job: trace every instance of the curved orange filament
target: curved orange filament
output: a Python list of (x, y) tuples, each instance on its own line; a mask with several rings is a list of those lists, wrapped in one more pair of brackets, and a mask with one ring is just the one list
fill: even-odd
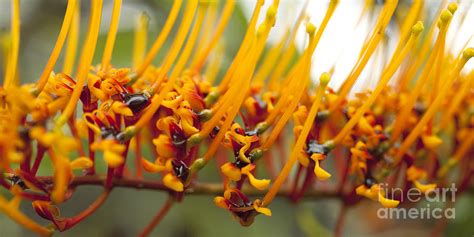
[(405, 42), (408, 38), (410, 36), (411, 28), (416, 22), (416, 21), (420, 14), (424, 4), (424, 0), (414, 0), (410, 9), (406, 16), (400, 29), (400, 39), (396, 49), (395, 48), (394, 54), (398, 54), (401, 49), (402, 51), (403, 45), (404, 47), (403, 42)]
[(439, 179), (440, 179), (444, 178), (450, 169), (451, 169), (457, 164), (465, 157), (466, 153), (468, 153), (471, 148), (472, 150), (472, 145), (474, 142), (474, 130), (471, 129), (466, 136), (462, 140), (460, 144), (454, 152), (453, 154), (447, 161), (438, 171), (437, 175)]
[(142, 62), (145, 55), (146, 48), (147, 44), (148, 30), (149, 16), (145, 13), (140, 14), (140, 15), (135, 28), (134, 38), (133, 57), (133, 67), (135, 68), (139, 66)]
[(429, 75), (435, 63), (438, 56), (442, 58), (443, 51), (440, 50), (445, 47), (440, 46), (444, 43), (446, 37), (447, 27), (447, 21), (441, 25), (440, 31), (432, 51), (427, 62), (427, 65), (420, 76), (415, 85), (412, 91), (409, 95), (407, 102), (401, 109), (395, 120), (393, 127), (393, 131), (391, 136), (390, 141), (393, 144), (399, 137), (403, 131), (404, 127), (412, 109), (415, 104), (417, 99), (420, 94), (423, 87), (426, 83), (429, 78)]
[[(254, 35), (256, 23), (259, 14), (264, 1), (259, 0), (256, 5), (245, 36), (243, 41), (235, 58), (233, 62), (227, 71), (222, 81), (219, 86), (220, 87), (227, 83), (233, 78), (235, 70), (242, 66), (236, 62), (242, 62), (243, 55), (244, 57), (247, 52), (249, 42), (250, 44), (254, 39)], [(231, 103), (233, 99), (238, 94), (238, 90), (234, 91), (227, 91), (216, 103), (212, 110), (216, 111), (210, 120), (204, 124), (199, 134), (202, 136), (207, 136), (212, 130), (219, 121), (226, 111), (226, 110)], [(237, 86), (244, 81), (243, 80), (239, 80), (233, 83)]]
[(370, 96), (351, 118), (333, 140), (335, 144), (339, 144), (350, 132), (354, 126), (355, 126), (368, 110), (378, 97), (386, 86), (397, 69), (400, 65), (402, 61), (411, 49), (416, 41), (416, 40), (423, 29), (423, 26), (421, 22), (419, 22), (412, 27), (412, 33), (408, 41), (404, 47), (398, 55), (394, 55), (391, 60), (389, 64), (385, 69), (380, 80), (372, 94)]
[[(291, 85), (295, 85), (290, 89), (292, 94), (287, 94), (288, 98), (285, 100), (289, 102), (289, 104), (285, 111), (273, 128), (269, 136), (261, 148), (265, 150), (269, 148), (276, 140), (293, 113), (294, 109), (295, 110), (300, 99), (303, 94), (304, 89), (309, 81), (309, 77), (306, 81), (307, 74), (309, 74), (309, 68), (308, 64), (310, 64), (312, 55), (315, 49), (316, 43), (314, 35), (310, 35), (310, 40), (307, 49), (303, 58), (299, 64), (299, 68), (294, 75), (294, 79), (292, 79)], [(301, 83), (301, 78), (305, 78)], [(284, 106), (283, 102), (280, 106)], [(277, 107), (274, 109), (277, 110)], [(293, 98), (289, 98), (290, 96)]]
[[(159, 82), (165, 75), (171, 66), (173, 62), (177, 56), (180, 50), (191, 25), (198, 4), (198, 0), (190, 0), (183, 16), (183, 20), (179, 28), (176, 39), (166, 57), (157, 80)], [(145, 126), (151, 119), (154, 113), (157, 111), (166, 95), (173, 87), (176, 79), (176, 77), (172, 78), (169, 78), (164, 87), (161, 89), (159, 94), (153, 96), (151, 103), (149, 107), (135, 124), (127, 129), (134, 133)], [(155, 82), (151, 89), (151, 93), (154, 94), (156, 91), (159, 85)]]
[[(296, 107), (298, 102), (302, 95), (303, 90), (306, 86), (306, 82), (299, 82), (300, 75), (295, 74), (296, 83), (300, 85), (296, 90), (297, 92), (293, 95), (294, 97), (289, 106), (285, 112), (272, 130), (270, 135), (262, 147), (263, 149), (267, 149), (275, 142), (278, 137), (284, 126), (291, 116), (292, 113)], [(338, 4), (338, 1), (331, 1), (321, 25), (314, 36), (311, 36), (310, 41), (308, 47), (309, 51), (309, 55), (306, 57), (310, 57), (309, 61), (311, 61), (311, 57), (318, 44), (321, 37), (326, 27)], [(269, 124), (273, 123), (272, 119), (273, 120), (278, 112), (286, 104), (286, 100), (287, 96), (283, 96), (284, 101), (283, 99), (282, 103), (277, 102), (274, 110), (269, 116), (266, 121)], [(302, 63), (302, 67), (305, 68), (304, 63)], [(290, 75), (292, 74), (290, 71)]]
[(466, 137), (462, 142), (458, 149), (455, 151), (453, 157), (452, 155), (452, 159), (457, 160), (455, 161), (460, 161), (471, 148), (472, 150), (472, 145), (474, 142), (474, 132), (472, 129), (467, 135)]
[(278, 60), (278, 59), (282, 52), (286, 41), (290, 31), (288, 29), (284, 35), (283, 35), (278, 43), (270, 48), (264, 59), (262, 59), (262, 66), (260, 66), (255, 76), (254, 81), (258, 83), (262, 83), (270, 73), (271, 71), (274, 67)]
[(221, 67), (222, 61), (223, 61), (225, 44), (221, 41), (219, 45), (216, 46), (216, 50), (213, 54), (211, 60), (208, 64), (206, 70), (204, 74), (207, 81), (212, 85), (214, 82)]
[(75, 11), (76, 0), (69, 0), (68, 2), (66, 11), (63, 23), (58, 37), (55, 45), (48, 61), (41, 75), (36, 88), (35, 93), (38, 94), (42, 91), (47, 82), (51, 72), (52, 71), (61, 51), (65, 41), (72, 21), (74, 16)]
[(258, 0), (255, 7), (251, 18), (246, 31), (244, 38), (234, 59), (218, 87), (218, 91), (222, 93), (228, 88), (230, 80), (235, 71), (238, 67), (238, 65), (242, 60), (251, 44), (251, 40), (253, 39), (253, 35), (255, 31), (255, 27), (257, 23), (258, 17), (260, 13), (262, 5), (264, 4), (264, 0)]
[(466, 63), (470, 58), (474, 56), (474, 48), (467, 48), (464, 52), (460, 59), (458, 58), (456, 65), (446, 79), (441, 89), (435, 99), (431, 104), (423, 116), (418, 122), (407, 137), (403, 142), (397, 152), (394, 158), (395, 160), (395, 164), (401, 160), (403, 156), (408, 150), (413, 143), (423, 131), (424, 128), (427, 124), (433, 117), (439, 109), (442, 103), (445, 99), (448, 92), (454, 82), (459, 76), (460, 72)]
[[(281, 107), (275, 107), (276, 112), (286, 105), (285, 101), (289, 103), (285, 110), (283, 114), (274, 126), (270, 134), (265, 142), (261, 148), (265, 150), (269, 148), (277, 139), (289, 119), (290, 119), (293, 112), (296, 108), (299, 101), (303, 95), (304, 89), (307, 85), (309, 80), (300, 81), (302, 77), (300, 73), (296, 73), (294, 78), (298, 78), (293, 80), (292, 79), (292, 84), (298, 84), (297, 86), (291, 87), (293, 92), (292, 94), (289, 94), (287, 99), (279, 105), (277, 105)], [(305, 68), (304, 62), (300, 68), (302, 72), (310, 69)]]
[(191, 63), (191, 68), (196, 71), (200, 71), (206, 60), (210, 52), (216, 45), (223, 32), (229, 21), (234, 9), (235, 5), (235, 1), (233, 0), (227, 0), (221, 17), (220, 18), (219, 23), (213, 36), (211, 40), (207, 46), (197, 56), (195, 62)]
[(79, 38), (80, 20), (80, 2), (79, 0), (76, 4), (74, 11), (74, 15), (71, 24), (68, 34), (67, 39), (68, 37), (65, 51), (64, 62), (62, 72), (68, 75), (72, 75), (74, 63), (75, 63), (76, 56)]
[(122, 2), (122, 0), (114, 0), (113, 8), (109, 30), (106, 41), (103, 54), (102, 61), (101, 65), (104, 70), (107, 70), (109, 66), (111, 59), (115, 42), (119, 24), (120, 14)]
[[(430, 28), (426, 35), (425, 35), (420, 49), (416, 51), (416, 58), (414, 58), (414, 63), (410, 65), (406, 71), (402, 73), (398, 82), (397, 83), (397, 87), (398, 91), (404, 91), (408, 85), (411, 79), (414, 78), (420, 67), (424, 63), (428, 53), (432, 52), (431, 48), (432, 40), (434, 32), (437, 27), (437, 21), (430, 25)], [(443, 0), (437, 12), (435, 19), (439, 19), (444, 8), (443, 8), (447, 0)]]
[(62, 114), (58, 118), (55, 122), (56, 129), (61, 128), (67, 121), (73, 113), (75, 109), (84, 85), (87, 79), (88, 74), (90, 65), (91, 65), (95, 50), (98, 37), (99, 30), (102, 10), (103, 0), (94, 0), (91, 7), (92, 11), (91, 17), (90, 26), (86, 40), (83, 50), (81, 54), (80, 62), (78, 68), (77, 78), (77, 82), (72, 93), (70, 98)]
[(179, 12), (179, 10), (182, 4), (182, 0), (175, 0), (172, 7), (170, 11), (170, 13), (159, 35), (153, 44), (152, 47), (141, 64), (136, 70), (136, 77), (139, 78), (145, 71), (151, 63), (161, 48), (163, 44), (166, 40), (175, 22)]
[(371, 56), (375, 50), (380, 41), (383, 37), (383, 33), (389, 22), (393, 14), (398, 3), (398, 0), (385, 1), (386, 2), (382, 11), (378, 19), (375, 29), (372, 34), (368, 42), (365, 46), (356, 64), (352, 70), (350, 74), (346, 80), (343, 84), (339, 92), (338, 97), (336, 101), (330, 109), (332, 111), (339, 107), (341, 103), (346, 97), (350, 91), (355, 82), (362, 72)]
[(288, 41), (286, 43), (286, 48), (282, 54), (281, 58), (278, 63), (273, 72), (270, 76), (269, 83), (269, 88), (272, 90), (276, 90), (278, 85), (277, 81), (282, 77), (291, 61), (291, 59), (294, 55), (296, 51), (295, 41), (298, 29), (303, 21), (307, 16), (305, 12), (309, 1), (305, 1), (302, 9), (297, 19), (293, 29), (290, 34)]
[(474, 71), (473, 71), (460, 83), (459, 88), (454, 96), (454, 97), (447, 110), (446, 113), (444, 113), (440, 123), (437, 129), (436, 130), (438, 131), (443, 129), (447, 127), (448, 123), (452, 121), (452, 117), (456, 112), (471, 88), (473, 87), (474, 83), (473, 84), (474, 78)]
[(190, 33), (188, 40), (174, 68), (171, 74), (170, 78), (174, 77), (178, 77), (185, 67), (187, 63), (198, 38), (198, 37), (204, 17), (205, 13), (205, 8), (201, 7), (199, 7), (195, 22), (193, 28)]
[[(273, 11), (272, 16), (268, 17), (269, 13), (267, 12), (267, 20), (259, 27), (263, 27), (263, 32), (258, 34), (257, 39), (253, 41), (254, 45), (248, 52), (248, 62), (243, 64), (239, 69), (235, 75), (234, 80), (238, 78), (243, 81), (243, 86), (236, 86), (232, 89), (236, 91), (236, 96), (234, 99), (230, 100), (232, 103), (228, 113), (219, 132), (214, 139), (204, 156), (204, 159), (206, 162), (210, 160), (216, 151), (220, 142), (224, 137), (226, 131), (230, 128), (235, 117), (239, 111), (240, 107), (242, 104), (249, 88), (252, 77), (255, 70), (256, 65), (262, 53), (271, 28), (273, 24), (274, 18), (278, 5), (272, 5), (269, 11)], [(226, 110), (227, 107), (223, 107), (222, 110)], [(244, 77), (244, 80), (240, 79)]]
[(166, 74), (173, 64), (173, 63), (178, 56), (188, 34), (198, 5), (198, 1), (189, 1), (183, 17), (183, 20), (180, 25), (178, 32), (172, 45), (169, 51), (165, 57), (164, 61), (161, 67), (158, 77), (154, 83), (151, 88), (151, 93), (154, 94), (157, 90), (159, 85), (164, 78)]
[[(196, 56), (202, 52), (203, 48), (210, 40), (215, 29), (218, 9), (220, 2), (214, 1), (209, 1), (205, 3), (206, 5), (206, 16), (204, 20), (203, 27), (201, 31), (199, 43), (200, 42), (202, 43), (197, 45), (194, 51), (194, 57), (192, 58), (196, 58)], [(194, 60), (191, 63), (192, 66), (192, 63)]]
[(9, 54), (9, 58), (7, 62), (7, 67), (5, 71), (5, 77), (4, 81), (3, 86), (6, 89), (12, 85), (15, 85), (17, 71), (18, 59), (20, 39), (20, 4), (19, 0), (12, 0), (11, 32), (11, 36), (12, 40), (11, 48)]
[(299, 60), (290, 70), (288, 74), (285, 79), (285, 86), (287, 86), (287, 90), (283, 91), (280, 96), (280, 98), (274, 107), (274, 108), (270, 113), (265, 120), (266, 125), (267, 124), (273, 124), (277, 117), (281, 112), (282, 109), (287, 105), (290, 98), (292, 98), (293, 94), (292, 94), (295, 87), (299, 85), (298, 83), (294, 83), (293, 81), (296, 80), (297, 72), (300, 71), (302, 60)]
[[(262, 206), (268, 206), (276, 195), (281, 186), (288, 176), (292, 168), (296, 162), (299, 155), (306, 141), (306, 139), (313, 125), (318, 111), (320, 106), (321, 100), (325, 92), (327, 84), (329, 81), (329, 74), (322, 74), (321, 78), (325, 77), (324, 80), (326, 80), (319, 85), (315, 100), (312, 105), (307, 117), (304, 123), (303, 128), (297, 139), (296, 143), (292, 150), (290, 157), (285, 164), (283, 168), (270, 188), (264, 197), (262, 202)], [(307, 74), (306, 77), (310, 77)], [(311, 65), (307, 65), (308, 67)]]
[(20, 197), (15, 197), (10, 201), (6, 200), (1, 194), (0, 196), (0, 211), (21, 225), (30, 230), (41, 236), (50, 236), (53, 232), (53, 230), (47, 228), (42, 226), (31, 219), (29, 218), (12, 205), (15, 200), (19, 198)]

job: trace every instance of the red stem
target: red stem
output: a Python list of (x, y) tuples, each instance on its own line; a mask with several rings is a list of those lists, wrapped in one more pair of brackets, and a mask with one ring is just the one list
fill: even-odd
[(36, 193), (26, 192), (20, 192), (19, 194), (22, 198), (34, 201), (38, 200), (43, 201), (50, 201), (50, 197), (48, 196)]
[[(95, 142), (95, 135), (93, 130), (88, 127), (88, 144), (89, 154), (89, 158), (92, 162), (92, 167), (88, 170), (87, 174), (90, 175), (95, 175), (96, 171), (95, 170), (95, 153), (96, 152), (91, 149), (91, 145)], [(91, 103), (91, 99), (90, 97), (86, 97), (83, 102), (84, 108), (83, 106), (83, 111), (84, 113), (91, 112), (98, 108), (98, 103), (96, 102)]]
[(263, 159), (265, 167), (267, 171), (272, 179), (272, 180), (276, 178), (278, 173), (277, 172), (275, 166), (274, 159), (272, 159), (272, 157), (271, 152), (265, 152)]
[[(448, 222), (447, 217), (446, 219), (444, 215), (441, 216), (443, 217), (437, 220), (433, 229), (430, 235), (432, 237), (438, 237), (443, 236), (443, 233), (447, 226)], [(450, 208), (451, 208), (454, 206), (454, 202), (448, 201), (445, 205), (445, 209)]]
[(107, 170), (107, 174), (106, 179), (104, 185), (105, 188), (107, 189), (111, 189), (113, 186), (113, 179), (115, 168), (108, 167)]
[(22, 161), (20, 165), (20, 169), (26, 172), (30, 172), (31, 159), (32, 157), (31, 143), (29, 140), (28, 142), (25, 146), (24, 152), (25, 156), (24, 160)]
[(347, 205), (344, 203), (343, 203), (340, 210), (337, 220), (335, 228), (335, 232), (334, 235), (335, 237), (339, 237), (342, 236), (343, 232), (343, 228), (345, 219), (345, 217), (347, 210)]
[(89, 128), (88, 129), (88, 135), (89, 153), (89, 158), (92, 162), (92, 167), (90, 167), (87, 173), (89, 175), (95, 175), (95, 150), (94, 152), (91, 148), (91, 145), (94, 143), (95, 139), (95, 135), (93, 131)]
[(140, 132), (136, 135), (135, 139), (136, 143), (135, 152), (135, 165), (136, 177), (140, 179), (143, 178), (142, 169), (141, 159), (142, 159), (141, 149), (141, 145)]
[[(124, 160), (123, 164), (120, 165), (115, 172), (115, 176), (118, 177), (122, 177), (124, 173), (124, 171), (126, 167), (127, 155), (128, 155), (129, 147), (131, 140), (127, 140), (124, 145), (126, 146), (126, 148), (122, 155), (122, 156), (124, 159)], [(127, 126), (133, 125), (136, 121), (136, 119), (128, 119), (124, 117), (124, 125)], [(116, 121), (121, 121), (121, 116), (119, 116), (117, 115)], [(119, 127), (120, 125), (122, 123), (119, 123)]]
[(124, 159), (123, 164), (122, 164), (117, 168), (115, 172), (115, 176), (120, 178), (121, 177), (123, 176), (126, 164), (128, 151), (129, 150), (130, 140), (126, 141), (124, 145), (125, 145), (125, 150), (122, 154), (122, 156)]
[(295, 199), (297, 189), (303, 168), (304, 167), (300, 164), (298, 164), (297, 174), (296, 172), (295, 177), (292, 187), (292, 190), (290, 198), (291, 200)]
[(339, 191), (337, 192), (343, 193), (343, 190), (348, 176), (349, 170), (349, 159), (347, 159), (346, 162), (342, 162), (344, 165), (344, 171), (342, 172), (342, 176), (337, 189)]
[(64, 228), (59, 231), (64, 231), (71, 228), (95, 212), (105, 201), (109, 195), (111, 190), (105, 190), (90, 206), (77, 215), (73, 217), (65, 219), (66, 223), (66, 224)]
[(314, 179), (315, 175), (313, 172), (314, 167), (314, 163), (310, 162), (312, 163), (306, 168), (306, 172), (304, 181), (300, 190), (298, 191), (300, 192), (295, 193), (293, 201), (296, 202), (298, 202), (303, 197), (305, 193), (309, 188), (310, 187), (315, 184), (317, 180), (315, 180)]
[(174, 202), (174, 200), (170, 195), (167, 200), (159, 211), (153, 218), (152, 220), (144, 229), (138, 236), (143, 237), (148, 236), (153, 230), (160, 222), (165, 216), (168, 212), (172, 206)]
[(31, 170), (31, 174), (35, 176), (38, 170), (45, 153), (47, 149), (43, 146), (39, 144), (37, 146), (37, 150), (35, 160), (33, 166)]
[(2, 178), (0, 178), (0, 185), (2, 185), (5, 189), (9, 190), (11, 187), (11, 185), (6, 181)]
[[(81, 140), (81, 139), (78, 132), (77, 128), (75, 124), (75, 117), (73, 116), (71, 116), (68, 121), (68, 125), (71, 131), (72, 136), (79, 141)], [(85, 152), (83, 147), (80, 143), (79, 148), (79, 150), (78, 151), (80, 156), (85, 156)]]

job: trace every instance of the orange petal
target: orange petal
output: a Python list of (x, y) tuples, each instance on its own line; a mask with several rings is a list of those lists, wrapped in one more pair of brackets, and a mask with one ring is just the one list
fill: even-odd
[(374, 129), (370, 123), (369, 123), (365, 117), (362, 117), (359, 121), (357, 125), (361, 132), (367, 135), (370, 135), (374, 133)]
[(432, 135), (428, 136), (429, 135), (425, 135), (421, 137), (424, 145), (428, 148), (432, 150), (436, 149), (438, 147), (442, 144), (442, 140), (438, 137), (436, 135)]
[(93, 163), (92, 160), (87, 157), (80, 157), (76, 159), (70, 162), (72, 163), (70, 164), (72, 169), (86, 169), (92, 167)]
[(361, 185), (356, 188), (356, 193), (361, 196), (363, 196), (370, 199), (375, 200), (377, 200), (377, 197), (378, 193), (376, 192), (372, 192), (374, 191), (368, 188), (364, 185)]
[(270, 209), (265, 207), (261, 207), (261, 201), (257, 199), (258, 200), (255, 200), (253, 204), (253, 208), (258, 212), (267, 216), (271, 216), (272, 214), (272, 213)]
[(152, 173), (156, 173), (164, 171), (167, 168), (163, 165), (158, 165), (147, 160), (143, 158), (142, 160), (141, 158), (142, 165), (144, 169), (148, 172)]
[(378, 198), (379, 198), (378, 200), (384, 207), (389, 208), (394, 208), (398, 206), (400, 202), (397, 200), (388, 199), (383, 196), (381, 192), (379, 192)]
[(331, 176), (332, 175), (320, 167), (319, 162), (319, 160), (317, 160), (315, 161), (315, 165), (314, 172), (315, 174), (319, 180), (326, 180), (330, 178)]
[(414, 183), (416, 187), (417, 188), (423, 193), (427, 193), (435, 189), (436, 189), (437, 185), (435, 184), (423, 184), (416, 180), (415, 179)]
[(133, 116), (133, 114), (132, 110), (123, 103), (116, 101), (115, 100), (112, 104), (112, 111), (117, 114), (120, 114), (126, 116)]
[(8, 160), (9, 162), (14, 163), (20, 163), (24, 160), (24, 156), (23, 153), (11, 150), (7, 153)]
[(300, 164), (304, 167), (308, 167), (309, 163), (309, 159), (305, 152), (303, 151), (302, 150), (298, 156), (298, 160)]
[(106, 150), (104, 153), (104, 159), (108, 165), (109, 166), (112, 168), (115, 168), (121, 165), (124, 161), (123, 157), (120, 155), (116, 153), (109, 151)]
[(184, 186), (180, 180), (172, 174), (170, 172), (163, 177), (163, 182), (165, 186), (177, 192), (183, 192), (184, 190)]
[(233, 181), (237, 181), (241, 179), (241, 171), (231, 163), (228, 162), (221, 166), (221, 172), (228, 178)]
[(263, 190), (267, 188), (269, 186), (270, 182), (270, 180), (268, 179), (260, 179), (262, 180), (257, 179), (249, 172), (248, 171), (247, 175), (249, 179), (251, 185), (257, 189), (259, 190)]
[(167, 136), (163, 134), (160, 134), (157, 139), (153, 139), (153, 144), (155, 145), (157, 153), (162, 157), (169, 158), (174, 157), (175, 154), (174, 147), (170, 138)]
[(215, 205), (219, 207), (224, 209), (228, 209), (228, 206), (225, 201), (225, 198), (220, 196), (218, 196), (214, 198), (214, 201)]

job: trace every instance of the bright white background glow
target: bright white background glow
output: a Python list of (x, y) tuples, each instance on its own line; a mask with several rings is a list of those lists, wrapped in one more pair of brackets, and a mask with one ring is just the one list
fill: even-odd
[[(357, 22), (364, 5), (365, 0), (341, 0), (324, 33), (313, 56), (312, 76), (313, 80), (319, 78), (320, 73), (328, 71), (335, 64), (335, 69), (330, 86), (337, 89), (349, 74), (355, 64), (364, 41), (370, 34), (374, 26), (380, 10), (381, 5), (373, 12), (362, 17), (358, 26)], [(471, 7), (474, 2), (470, 0), (458, 1), (459, 5), (458, 10), (454, 15), (447, 37), (447, 50), (455, 55), (459, 53), (467, 43), (467, 47), (474, 47), (474, 42), (469, 40), (474, 33), (474, 11)], [(363, 90), (372, 88), (377, 82), (384, 64), (392, 53), (398, 41), (398, 28), (390, 24), (386, 31), (387, 35), (387, 47), (378, 47), (372, 56), (363, 72), (355, 85), (356, 90)], [(304, 4), (303, 0), (297, 1), (283, 0), (280, 4), (275, 27), (272, 29), (269, 41), (276, 44), (287, 28), (293, 25)], [(319, 26), (326, 12), (330, 0), (309, 0), (308, 6), (305, 11), (314, 25)], [(425, 12), (429, 14), (427, 18), (431, 21), (442, 1), (425, 1)], [(256, 1), (241, 1), (248, 19), (250, 18)], [(306, 42), (305, 37), (304, 27), (300, 27), (297, 38), (298, 48), (303, 49)], [(464, 72), (474, 68), (472, 60), (464, 67)], [(267, 0), (263, 9), (267, 8), (273, 1)], [(430, 26), (430, 22), (424, 22), (426, 31)], [(260, 17), (260, 22), (265, 15), (263, 11)], [(465, 17), (464, 23), (460, 24), (462, 17)]]

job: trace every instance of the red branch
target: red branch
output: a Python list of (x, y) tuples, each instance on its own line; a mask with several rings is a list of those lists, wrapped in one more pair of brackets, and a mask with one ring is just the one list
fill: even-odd
[[(119, 179), (117, 178), (112, 179), (111, 184), (112, 188), (131, 188), (147, 190), (158, 190), (170, 192), (174, 192), (166, 187), (161, 181), (155, 180), (145, 180), (138, 178), (126, 178), (124, 177)], [(202, 183), (194, 182), (184, 192), (188, 195), (222, 195), (224, 191), (222, 183)], [(103, 185), (106, 180), (105, 176), (88, 175), (86, 176), (78, 176), (74, 177), (70, 184), (70, 188), (87, 185), (96, 185), (98, 186)], [(318, 190), (310, 189), (312, 190), (307, 190), (303, 197), (309, 199), (313, 199), (336, 198), (340, 196), (338, 192), (333, 190)], [(248, 186), (244, 186), (241, 191), (248, 196), (259, 196), (264, 195), (267, 191), (257, 190)], [(37, 177), (42, 182), (48, 185), (53, 184), (53, 178), (50, 176)], [(278, 193), (279, 196), (289, 196), (291, 193), (291, 189), (287, 188), (282, 188)]]

